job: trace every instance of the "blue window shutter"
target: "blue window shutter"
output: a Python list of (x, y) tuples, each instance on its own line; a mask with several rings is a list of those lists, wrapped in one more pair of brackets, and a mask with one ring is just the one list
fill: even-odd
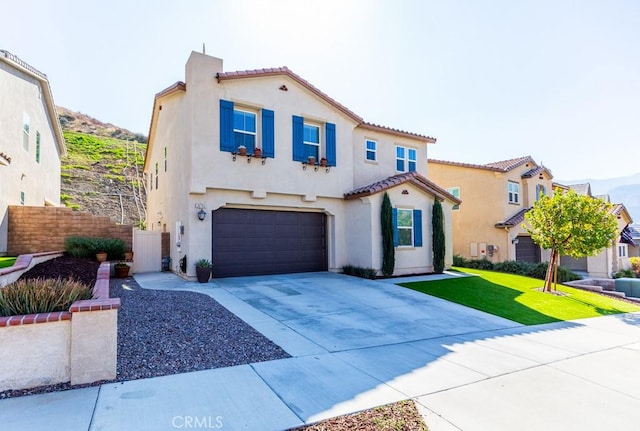
[(233, 123), (234, 115), (234, 106), (233, 102), (220, 99), (220, 150), (223, 151), (232, 152), (236, 150), (234, 143)]
[(304, 149), (303, 140), (304, 122), (303, 118), (293, 115), (293, 160), (302, 162), (306, 160)]
[(392, 208), (392, 213), (393, 233), (394, 231), (393, 236), (394, 246), (397, 247), (399, 243), (398, 232), (398, 225), (397, 227), (398, 217), (397, 210), (396, 208)]
[(413, 210), (414, 244), (415, 247), (423, 247), (422, 226), (422, 211), (418, 209)]
[(331, 123), (325, 123), (326, 135), (326, 150), (327, 166), (336, 166), (336, 133), (335, 124)]
[(275, 158), (274, 133), (274, 112), (270, 110), (262, 109), (262, 153), (263, 157), (268, 157)]

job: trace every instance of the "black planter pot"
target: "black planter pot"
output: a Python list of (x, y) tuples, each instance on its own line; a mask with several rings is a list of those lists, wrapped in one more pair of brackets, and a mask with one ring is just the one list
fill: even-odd
[(196, 267), (196, 274), (198, 282), (202, 283), (206, 283), (209, 281), (211, 274), (211, 267)]

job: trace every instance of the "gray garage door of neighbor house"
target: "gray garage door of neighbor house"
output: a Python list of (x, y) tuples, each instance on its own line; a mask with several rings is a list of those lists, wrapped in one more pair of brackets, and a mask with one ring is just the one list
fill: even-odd
[(541, 262), (541, 251), (539, 246), (533, 242), (532, 238), (528, 236), (517, 236), (518, 242), (516, 245), (516, 261), (522, 261), (526, 262), (537, 263)]
[(212, 256), (214, 277), (223, 277), (321, 271), (327, 271), (326, 214), (310, 212), (276, 211), (223, 208), (212, 212)]

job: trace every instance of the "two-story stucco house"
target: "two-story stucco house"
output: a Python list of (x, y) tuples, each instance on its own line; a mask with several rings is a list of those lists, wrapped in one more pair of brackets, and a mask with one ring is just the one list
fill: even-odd
[(347, 264), (380, 269), (382, 257), (380, 215), (383, 193), (388, 192), (394, 209), (396, 228), (396, 274), (432, 272), (431, 215), (434, 198), (443, 203), (448, 244), (446, 262), (451, 265), (451, 208), (461, 201), (426, 178), (427, 146), (435, 142), (433, 138), (364, 122), (362, 118), (286, 68), (224, 72), (222, 59), (193, 52), (186, 63), (186, 78), (155, 95), (144, 171), (148, 182), (148, 229), (170, 232), (172, 268), (192, 278), (196, 259), (212, 259), (215, 277), (315, 271), (339, 271)]
[(548, 259), (548, 254), (533, 242), (529, 234), (522, 226), (524, 215), (533, 205), (540, 195), (552, 193), (552, 174), (548, 169), (537, 163), (529, 156), (521, 157), (482, 165), (430, 159), (428, 163), (428, 177), (464, 201), (464, 205), (454, 209), (452, 213), (454, 235), (453, 252), (463, 257), (472, 259), (485, 258), (496, 262), (511, 260), (538, 262)]
[(40, 206), (47, 205), (58, 206), (60, 202), (60, 165), (61, 157), (66, 154), (65, 145), (57, 115), (48, 79), (45, 75), (7, 51), (0, 50), (0, 255), (7, 253), (7, 209), (9, 205), (21, 205)]

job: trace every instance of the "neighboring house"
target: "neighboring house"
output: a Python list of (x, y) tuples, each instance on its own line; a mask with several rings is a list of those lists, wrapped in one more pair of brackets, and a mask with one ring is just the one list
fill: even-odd
[(454, 237), (453, 246), (453, 253), (469, 259), (486, 258), (495, 262), (511, 260), (538, 262), (548, 259), (548, 254), (535, 244), (526, 230), (521, 226), (524, 220), (524, 215), (533, 205), (540, 195), (552, 193), (552, 174), (548, 169), (536, 163), (530, 156), (526, 156), (482, 165), (430, 159), (428, 163), (428, 175), (431, 180), (444, 187), (451, 193), (463, 200), (464, 204), (452, 212)]
[(45, 75), (7, 51), (0, 50), (0, 255), (5, 254), (7, 250), (7, 209), (9, 205), (58, 206), (60, 202), (60, 165), (61, 157), (66, 154), (65, 145), (57, 115), (49, 82)]
[(634, 224), (630, 224), (623, 232), (622, 237), (628, 245), (628, 251), (629, 257), (640, 257), (640, 225)]
[[(589, 277), (594, 278), (611, 278), (617, 271), (630, 268), (629, 258), (636, 252), (637, 246), (633, 240), (632, 233), (629, 227), (633, 221), (629, 213), (623, 204), (614, 204), (612, 212), (616, 217), (618, 225), (618, 234), (615, 240), (610, 247), (603, 249), (598, 255), (580, 258), (572, 258), (568, 256), (561, 256), (560, 260), (560, 264), (576, 272), (585, 274)], [(609, 195), (602, 195), (592, 196), (590, 184), (585, 183), (583, 184), (569, 185), (563, 186), (555, 184), (564, 189), (573, 189), (577, 194), (589, 196), (610, 203)]]
[(144, 169), (148, 183), (148, 229), (170, 232), (173, 269), (193, 278), (195, 260), (212, 259), (214, 277), (314, 271), (339, 271), (347, 264), (380, 269), (382, 257), (380, 215), (383, 192), (388, 192), (395, 211), (396, 231), (395, 274), (423, 273), (432, 271), (431, 214), (434, 199), (441, 199), (444, 209), (448, 255), (445, 263), (451, 265), (451, 208), (461, 202), (426, 178), (428, 144), (436, 142), (433, 138), (369, 123), (286, 68), (224, 72), (222, 59), (193, 52), (187, 61), (185, 82), (179, 82), (158, 93), (155, 97)]

